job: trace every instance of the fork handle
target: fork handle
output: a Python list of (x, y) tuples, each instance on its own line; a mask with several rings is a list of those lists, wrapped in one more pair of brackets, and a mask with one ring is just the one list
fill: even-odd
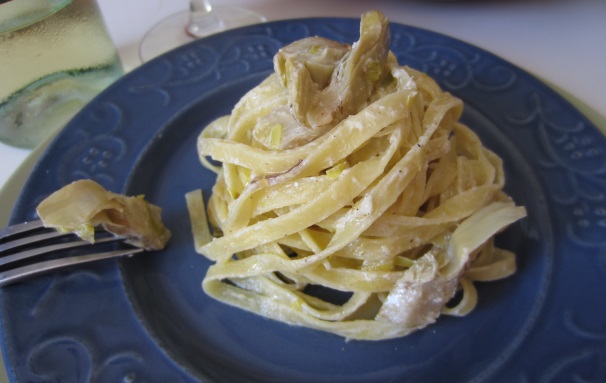
[(140, 248), (132, 248), (94, 254), (89, 254), (70, 257), (45, 261), (8, 270), (0, 273), (0, 287), (1, 287), (38, 275), (69, 266), (87, 263), (95, 261), (123, 256), (129, 256), (145, 251)]

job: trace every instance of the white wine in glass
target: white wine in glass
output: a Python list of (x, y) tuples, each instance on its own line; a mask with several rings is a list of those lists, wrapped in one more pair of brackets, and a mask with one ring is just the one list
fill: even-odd
[(172, 15), (161, 21), (146, 33), (141, 43), (139, 51), (141, 60), (145, 62), (170, 50), (198, 38), (203, 37), (226, 30), (267, 21), (264, 17), (253, 12), (242, 8), (229, 6), (212, 6), (208, 0), (189, 0), (189, 10)]

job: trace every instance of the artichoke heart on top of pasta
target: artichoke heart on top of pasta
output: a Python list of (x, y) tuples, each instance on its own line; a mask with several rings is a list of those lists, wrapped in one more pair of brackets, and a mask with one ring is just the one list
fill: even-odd
[(295, 42), (281, 49), (274, 58), (275, 71), (288, 91), (288, 105), (292, 117), (304, 131), (298, 131), (299, 136), (309, 136), (307, 142), (318, 137), (350, 115), (358, 113), (366, 104), (377, 83), (390, 75), (387, 67), (390, 42), (388, 20), (378, 13), (367, 13), (362, 18), (360, 40), (351, 46), (318, 37), (310, 37)]
[[(390, 49), (389, 21), (379, 11), (362, 14), (359, 41), (351, 45), (312, 36), (283, 47), (274, 57), (274, 72), (240, 99), (229, 116), (220, 117), (201, 132), (197, 144), (201, 163), (218, 175), (206, 207), (200, 192), (188, 193), (187, 199), (197, 251), (213, 262), (202, 281), (203, 292), (220, 301), (280, 321), (337, 334), (348, 339), (377, 340), (401, 337), (432, 323), (441, 315), (464, 316), (475, 307), (478, 296), (474, 282), (502, 279), (516, 272), (515, 253), (496, 247), (494, 236), (526, 215), (525, 209), (517, 205), (503, 190), (505, 179), (501, 158), (483, 146), (478, 136), (460, 121), (464, 103), (443, 89), (426, 74), (399, 64)], [(345, 300), (332, 301), (336, 289)], [(209, 158), (222, 164), (217, 167)]]
[(72, 232), (87, 241), (94, 242), (94, 228), (100, 225), (109, 232), (115, 235), (127, 238), (125, 242), (147, 250), (158, 250), (163, 249), (170, 238), (172, 233), (162, 224), (160, 208), (144, 200), (143, 196), (130, 197), (105, 190), (102, 186), (91, 180), (86, 179), (73, 182), (54, 192), (40, 203), (37, 208), (37, 213), (45, 227), (53, 228), (61, 232)]

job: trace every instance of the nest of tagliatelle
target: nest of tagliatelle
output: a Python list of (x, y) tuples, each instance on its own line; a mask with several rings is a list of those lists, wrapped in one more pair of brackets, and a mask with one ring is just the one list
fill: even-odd
[[(201, 162), (218, 176), (206, 208), (198, 190), (186, 195), (198, 251), (213, 262), (203, 280), (203, 291), (216, 299), (272, 319), (338, 334), (348, 339), (380, 340), (403, 336), (435, 321), (442, 314), (465, 316), (477, 303), (474, 282), (501, 279), (515, 272), (515, 255), (494, 246), (493, 235), (524, 216), (525, 208), (516, 206), (502, 190), (505, 182), (501, 159), (486, 148), (469, 128), (458, 122), (464, 105), (425, 74), (399, 64), (389, 49), (389, 22), (379, 11), (362, 14), (359, 40), (351, 46), (318, 37), (305, 38), (281, 49), (274, 58), (275, 72), (248, 93), (235, 106), (231, 114), (213, 121), (200, 135), (198, 145)], [(345, 302), (333, 302), (315, 291), (341, 291)], [(462, 298), (452, 307), (447, 304), (459, 290)], [(206, 209), (214, 234), (210, 237), (205, 215)], [(214, 166), (207, 158), (222, 163)]]

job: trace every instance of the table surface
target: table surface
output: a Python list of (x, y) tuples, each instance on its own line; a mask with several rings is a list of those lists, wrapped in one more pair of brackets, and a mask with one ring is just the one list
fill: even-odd
[[(497, 55), (527, 71), (547, 83), (567, 98), (603, 131), (606, 132), (606, 104), (603, 93), (606, 88), (606, 43), (606, 0), (472, 0), (464, 1), (442, 0), (427, 1), (419, 0), (304, 0), (211, 0), (215, 6), (239, 6), (264, 15), (268, 21), (305, 17), (357, 17), (369, 9), (380, 9), (391, 21), (431, 30), (465, 41)], [(111, 36), (117, 48), (126, 72), (141, 65), (138, 49), (142, 37), (152, 26), (169, 15), (187, 9), (187, 0), (98, 0)], [(12, 209), (16, 194), (34, 160), (30, 155), (31, 151), (0, 144), (0, 211), (6, 218)], [(0, 376), (0, 383), (7, 381), (5, 376)]]

